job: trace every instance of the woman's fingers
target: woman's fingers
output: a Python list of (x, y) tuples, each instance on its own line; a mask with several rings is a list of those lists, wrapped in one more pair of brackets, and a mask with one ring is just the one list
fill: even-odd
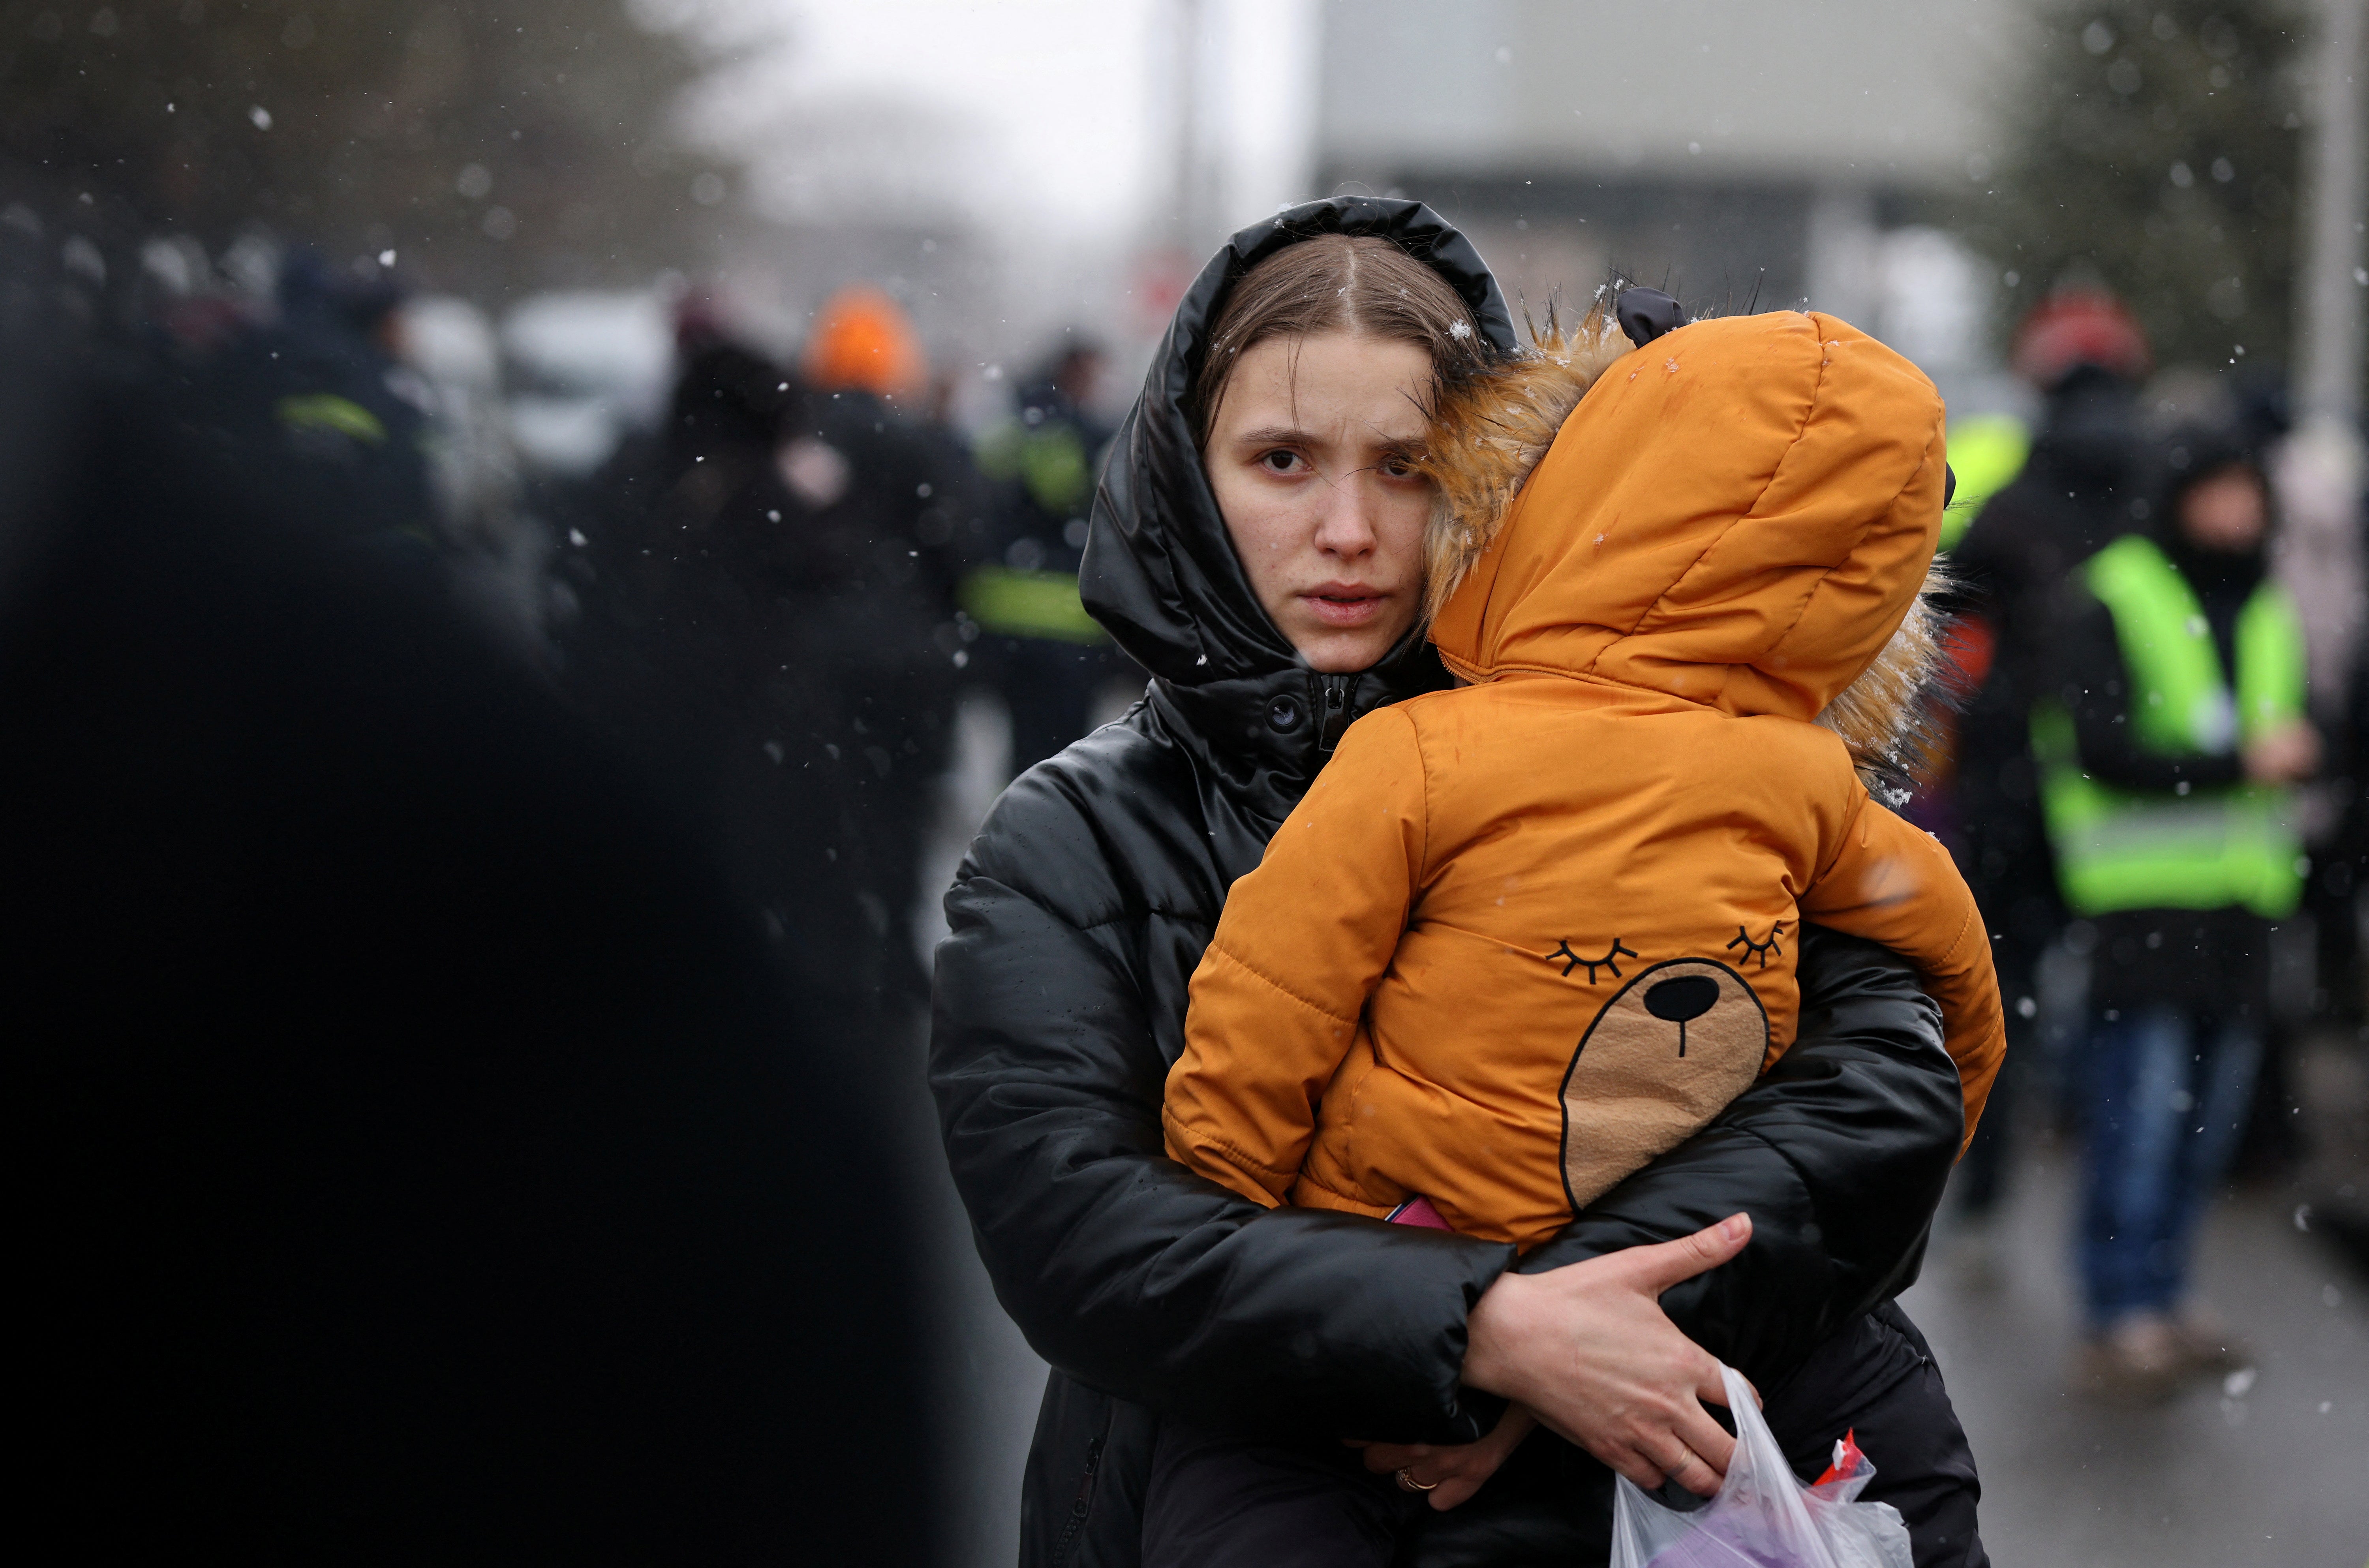
[[(1723, 1476), (1733, 1458), (1736, 1440), (1697, 1403), (1678, 1413), (1667, 1435), (1708, 1465), (1713, 1479)], [(1691, 1489), (1709, 1495), (1706, 1490), (1689, 1484)]]
[(1619, 1260), (1640, 1288), (1655, 1297), (1676, 1285), (1731, 1260), (1748, 1243), (1753, 1227), (1748, 1214), (1739, 1213), (1694, 1233), (1668, 1242), (1630, 1248), (1612, 1255)]
[(1443, 1480), (1425, 1497), (1434, 1511), (1448, 1511), (1467, 1501), (1478, 1492), (1487, 1477), (1483, 1475), (1456, 1475)]
[[(1726, 1369), (1718, 1362), (1706, 1355), (1697, 1369), (1698, 1380), (1695, 1392), (1704, 1402), (1728, 1408), (1730, 1404), (1723, 1375)], [(1757, 1409), (1766, 1405), (1756, 1386), (1738, 1373)]]
[(1695, 1380), (1693, 1391), (1697, 1399), (1704, 1403), (1727, 1408), (1729, 1402), (1722, 1364), (1704, 1352), (1692, 1369)]
[(1665, 1436), (1647, 1452), (1663, 1474), (1697, 1495), (1711, 1496), (1719, 1490), (1721, 1475), (1686, 1443)]
[(1435, 1449), (1425, 1445), (1398, 1445), (1380, 1443), (1359, 1444), (1363, 1449), (1362, 1461), (1368, 1471), (1378, 1474), (1392, 1472), (1419, 1463), (1431, 1456)]
[(1595, 1457), (1642, 1489), (1650, 1492), (1657, 1490), (1666, 1479), (1666, 1472), (1652, 1459), (1634, 1448), (1609, 1453), (1596, 1453)]

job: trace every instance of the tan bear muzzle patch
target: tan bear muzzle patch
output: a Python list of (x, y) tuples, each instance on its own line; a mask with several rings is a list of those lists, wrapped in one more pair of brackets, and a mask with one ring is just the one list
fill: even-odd
[(1665, 961), (1635, 974), (1600, 1010), (1586, 1030), (1562, 1082), (1562, 1172), (1567, 1194), (1576, 1213), (1624, 1176), (1684, 1140), (1751, 1084), (1760, 1071), (1770, 1039), (1767, 1015), (1757, 996), (1735, 971), (1716, 961), (1688, 958)]

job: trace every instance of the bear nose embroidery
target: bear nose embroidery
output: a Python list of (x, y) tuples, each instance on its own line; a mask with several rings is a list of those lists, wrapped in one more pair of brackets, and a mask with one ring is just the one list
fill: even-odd
[(1643, 1000), (1646, 1010), (1658, 1019), (1677, 1024), (1679, 1030), (1679, 1057), (1686, 1056), (1688, 1023), (1711, 1010), (1720, 997), (1718, 982), (1699, 973), (1672, 979), (1654, 984), (1646, 990)]

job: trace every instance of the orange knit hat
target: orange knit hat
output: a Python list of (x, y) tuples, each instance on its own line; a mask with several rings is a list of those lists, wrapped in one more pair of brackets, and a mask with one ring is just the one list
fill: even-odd
[(862, 389), (890, 397), (917, 394), (927, 384), (927, 365), (906, 313), (885, 292), (871, 286), (853, 286), (835, 293), (817, 317), (803, 356), (802, 371), (809, 384), (820, 390)]

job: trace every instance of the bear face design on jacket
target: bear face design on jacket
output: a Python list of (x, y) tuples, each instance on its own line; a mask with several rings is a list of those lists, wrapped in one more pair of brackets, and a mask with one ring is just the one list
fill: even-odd
[[(1577, 1047), (1562, 1083), (1562, 1171), (1572, 1210), (1576, 1213), (1631, 1172), (1685, 1137), (1750, 1085), (1759, 1072), (1771, 1043), (1767, 1010), (1740, 973), (1714, 960), (1678, 957), (1633, 972), (1596, 1014)], [(1610, 1104), (1624, 1107), (1618, 1118), (1602, 1114)]]

